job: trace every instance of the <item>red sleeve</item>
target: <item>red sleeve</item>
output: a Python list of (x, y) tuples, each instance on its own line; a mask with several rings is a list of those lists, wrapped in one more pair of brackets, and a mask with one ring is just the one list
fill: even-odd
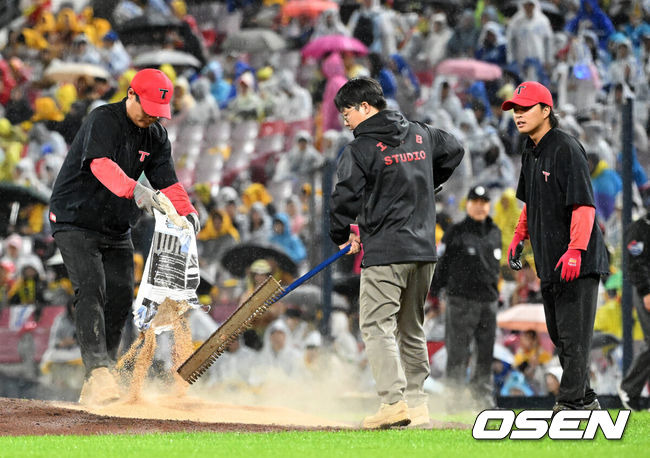
[(520, 214), (518, 223), (515, 229), (515, 234), (518, 234), (522, 240), (528, 239), (529, 237), (528, 229), (527, 224), (527, 208), (525, 204)]
[(196, 213), (198, 216), (198, 211), (194, 208), (186, 191), (182, 185), (178, 182), (170, 186), (161, 190), (169, 199), (172, 203), (178, 214), (182, 216), (186, 216), (191, 213)]
[(113, 193), (119, 197), (133, 199), (133, 192), (136, 185), (136, 181), (127, 176), (117, 163), (108, 158), (94, 158), (89, 166), (94, 176), (107, 188)]
[(574, 206), (572, 213), (572, 216), (570, 230), (570, 242), (568, 246), (569, 249), (573, 249), (586, 250), (590, 239), (595, 218), (595, 208), (590, 206)]

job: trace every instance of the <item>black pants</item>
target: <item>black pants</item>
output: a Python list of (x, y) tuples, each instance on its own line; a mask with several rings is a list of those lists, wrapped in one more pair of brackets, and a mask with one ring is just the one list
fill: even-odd
[(95, 368), (115, 364), (122, 331), (133, 302), (134, 282), (133, 246), (130, 237), (116, 239), (95, 232), (79, 231), (56, 232), (54, 237), (61, 254), (74, 290), (75, 324), (83, 361), (87, 374)]
[(634, 360), (626, 375), (621, 383), (621, 388), (629, 395), (631, 399), (637, 398), (640, 396), (645, 384), (650, 378), (650, 313), (645, 309), (642, 298), (635, 295), (635, 300), (634, 304), (637, 311), (637, 315), (643, 331), (644, 337), (644, 348), (636, 355)]
[(445, 343), (447, 354), (446, 378), (451, 388), (462, 388), (466, 380), (468, 364), (470, 357), (470, 346), (473, 341), (476, 345), (476, 363), (469, 384), (472, 394), (480, 398), (491, 396), (493, 391), (492, 376), (493, 346), (495, 342), (497, 301), (477, 301), (449, 295), (446, 312)]
[(575, 408), (581, 408), (585, 405), (591, 403), (596, 398), (596, 394), (589, 385), (589, 357), (596, 309), (599, 278), (594, 276), (580, 278), (571, 282), (542, 283), (541, 288), (547, 326), (550, 337), (556, 348), (563, 371), (557, 402)]

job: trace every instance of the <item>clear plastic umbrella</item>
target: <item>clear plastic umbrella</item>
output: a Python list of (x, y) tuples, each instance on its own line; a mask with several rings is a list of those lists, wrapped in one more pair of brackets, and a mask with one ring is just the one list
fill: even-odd
[(224, 52), (235, 51), (249, 53), (278, 51), (286, 48), (286, 41), (279, 35), (271, 30), (253, 28), (249, 29), (242, 29), (228, 36), (221, 47)]
[(137, 67), (142, 67), (153, 66), (157, 67), (164, 64), (169, 64), (173, 66), (187, 66), (197, 68), (201, 68), (201, 62), (196, 57), (191, 54), (181, 51), (166, 49), (152, 51), (143, 53), (137, 56), (133, 61), (133, 65)]

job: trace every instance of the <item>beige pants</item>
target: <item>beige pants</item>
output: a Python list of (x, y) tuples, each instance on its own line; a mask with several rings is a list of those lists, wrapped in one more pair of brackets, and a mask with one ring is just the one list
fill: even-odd
[(423, 329), (424, 305), (433, 274), (435, 263), (419, 262), (366, 267), (362, 269), (360, 288), (360, 326), (368, 360), (376, 383), (377, 391), (383, 403), (391, 404), (405, 399), (411, 408), (427, 402), (427, 396), (423, 389), (423, 384), (430, 372), (425, 334)]

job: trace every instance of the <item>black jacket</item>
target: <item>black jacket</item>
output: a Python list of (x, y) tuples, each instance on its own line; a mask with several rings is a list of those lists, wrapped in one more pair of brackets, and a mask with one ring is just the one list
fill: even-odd
[(143, 172), (155, 189), (163, 189), (178, 182), (171, 155), (171, 145), (164, 127), (157, 122), (145, 129), (139, 128), (127, 117), (125, 99), (123, 101), (98, 107), (89, 114), (74, 139), (55, 182), (51, 198), (49, 218), (53, 233), (62, 230), (89, 230), (112, 236), (125, 236), (141, 214), (133, 200), (116, 196), (96, 178), (89, 168), (93, 159), (107, 157), (114, 161), (128, 177), (137, 180)]
[(498, 285), (500, 261), (502, 255), (501, 232), (489, 216), (485, 221), (479, 222), (469, 217), (449, 228), (444, 235), (439, 248), (440, 257), (434, 273), (431, 289), (432, 295), (438, 295), (442, 288), (446, 288), (448, 295), (461, 297), (478, 301), (494, 301), (498, 299)]
[(625, 242), (629, 257), (629, 272), (630, 278), (642, 299), (645, 295), (650, 294), (650, 215), (646, 215), (645, 217), (637, 220), (628, 226), (625, 235)]
[(349, 225), (357, 220), (364, 249), (363, 265), (368, 266), (420, 261), (431, 262), (436, 261), (435, 232), (436, 225), (434, 189), (448, 179), (463, 157), (464, 150), (455, 137), (441, 130), (406, 120), (400, 112), (383, 110), (359, 124), (353, 133), (355, 138), (342, 152), (337, 168), (338, 181), (332, 194), (330, 212), (331, 223), (330, 232), (331, 239), (338, 245), (346, 243), (350, 233)]
[[(517, 191), (517, 198), (526, 203), (528, 230), (533, 251), (537, 273), (542, 282), (559, 282), (561, 269), (555, 270), (556, 264), (568, 248), (570, 241), (570, 232), (573, 206), (595, 206), (594, 198), (585, 151), (578, 140), (559, 129), (551, 128), (536, 145), (530, 139), (526, 140), (522, 157), (522, 164)], [(603, 236), (598, 225), (594, 222), (587, 249), (582, 252), (580, 276), (605, 274), (609, 271), (608, 258)]]

